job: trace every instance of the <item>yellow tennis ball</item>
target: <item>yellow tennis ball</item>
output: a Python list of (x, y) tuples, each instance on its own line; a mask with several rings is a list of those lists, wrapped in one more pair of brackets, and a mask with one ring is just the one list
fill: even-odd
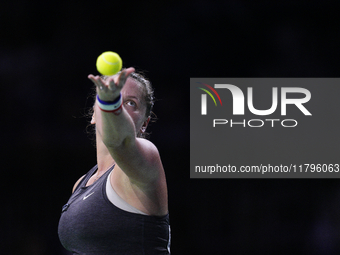
[(122, 67), (122, 60), (118, 54), (114, 52), (111, 51), (107, 51), (107, 52), (102, 53), (97, 59), (96, 65), (98, 72), (102, 74), (102, 75), (106, 75), (108, 76), (113, 75), (120, 71)]

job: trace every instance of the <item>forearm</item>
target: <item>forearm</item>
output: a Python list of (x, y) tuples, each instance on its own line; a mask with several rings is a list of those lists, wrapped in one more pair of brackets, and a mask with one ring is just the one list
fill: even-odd
[(100, 109), (96, 102), (96, 108), (95, 113), (96, 111), (97, 120), (96, 127), (97, 131), (102, 138), (103, 143), (108, 147), (116, 147), (120, 146), (124, 144), (124, 142), (130, 141), (135, 138), (135, 132), (136, 134), (135, 128), (133, 122), (131, 118), (124, 108), (124, 107), (121, 108), (119, 114), (117, 114), (110, 112), (105, 112)]

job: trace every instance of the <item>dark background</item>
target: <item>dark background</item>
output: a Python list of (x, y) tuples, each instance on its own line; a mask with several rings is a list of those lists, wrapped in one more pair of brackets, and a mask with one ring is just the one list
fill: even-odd
[(261, 179), (241, 179), (197, 180), (189, 178), (189, 77), (339, 77), (339, 7), (336, 1), (223, 1), (187, 1), (168, 3), (125, 2), (119, 1), (4, 1), (0, 5), (0, 70), (2, 117), (0, 137), (2, 151), (0, 236), (1, 254), (69, 254), (62, 248), (57, 235), (57, 227), (62, 205), (66, 203), (74, 182), (96, 163), (95, 150), (85, 129), (90, 119), (84, 116), (93, 102), (89, 96), (92, 85), (86, 76), (90, 73), (97, 74), (95, 63), (97, 55), (110, 49), (119, 53), (125, 67), (132, 66), (144, 71), (154, 85), (158, 100), (154, 110), (159, 119), (151, 127), (151, 140), (159, 149), (167, 175), (172, 233), (172, 254), (340, 254), (340, 226), (339, 219), (340, 183), (338, 179), (315, 180), (307, 179)]

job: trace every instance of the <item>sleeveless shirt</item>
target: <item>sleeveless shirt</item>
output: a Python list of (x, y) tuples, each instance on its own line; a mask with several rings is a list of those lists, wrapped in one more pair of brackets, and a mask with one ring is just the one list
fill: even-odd
[(108, 177), (114, 166), (107, 171), (95, 182), (89, 186), (85, 185), (97, 169), (97, 165), (88, 172), (78, 185), (66, 204), (63, 207), (61, 216), (59, 221), (58, 232), (59, 238), (63, 246), (75, 254), (106, 255), (124, 254), (135, 255), (140, 254), (147, 255), (170, 254), (170, 233), (169, 214), (162, 216), (152, 216), (129, 212), (121, 209), (110, 202), (106, 193), (106, 182)]

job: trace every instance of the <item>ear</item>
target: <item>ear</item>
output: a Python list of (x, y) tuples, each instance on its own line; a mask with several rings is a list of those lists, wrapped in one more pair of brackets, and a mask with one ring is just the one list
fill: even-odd
[(141, 126), (140, 132), (143, 133), (145, 132), (149, 122), (151, 118), (150, 115), (143, 123), (142, 128)]
[(95, 112), (94, 110), (92, 117), (90, 124), (91, 122), (91, 124), (95, 124), (96, 123), (95, 120)]

